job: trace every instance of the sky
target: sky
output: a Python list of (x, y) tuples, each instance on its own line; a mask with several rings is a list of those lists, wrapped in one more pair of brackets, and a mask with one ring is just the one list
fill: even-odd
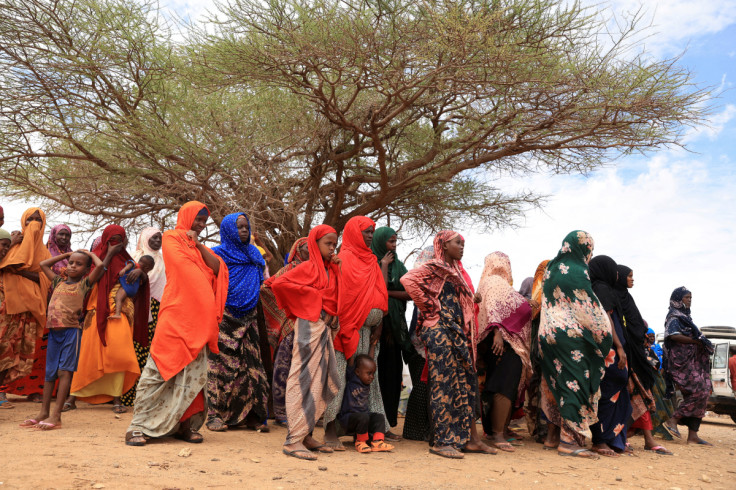
[[(508, 183), (511, 187), (529, 188), (550, 197), (543, 209), (531, 211), (517, 228), (484, 234), (472, 229), (459, 230), (466, 239), (465, 266), (476, 285), (482, 272), (484, 256), (499, 249), (510, 256), (515, 286), (519, 287), (524, 278), (532, 275), (541, 260), (554, 258), (566, 233), (576, 229), (587, 230), (595, 240), (595, 254), (605, 254), (634, 270), (635, 286), (631, 291), (644, 317), (657, 332), (662, 332), (670, 294), (676, 287), (685, 286), (693, 292), (692, 316), (697, 325), (736, 325), (733, 312), (730, 279), (736, 275), (736, 169), (736, 94), (732, 88), (736, 76), (736, 0), (715, 0), (700, 2), (675, 0), (649, 1), (619, 0), (600, 3), (585, 0), (587, 4), (597, 3), (607, 17), (622, 16), (640, 9), (646, 23), (651, 25), (642, 41), (649, 55), (662, 58), (681, 56), (679, 64), (691, 70), (699, 87), (712, 87), (718, 95), (712, 117), (707, 125), (691, 130), (685, 137), (686, 148), (664, 149), (644, 156), (636, 155), (624, 157), (589, 175), (539, 176)], [(210, 5), (209, 1), (162, 0), (161, 5), (182, 17), (199, 18)], [(2, 202), (6, 217), (6, 230), (18, 229), (20, 215), (27, 204)], [(416, 243), (400, 242), (399, 255), (403, 256), (415, 247)], [(88, 245), (75, 240), (75, 246)]]

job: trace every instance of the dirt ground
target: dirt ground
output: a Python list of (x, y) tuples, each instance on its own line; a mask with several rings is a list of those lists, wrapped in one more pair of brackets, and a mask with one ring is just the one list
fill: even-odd
[[(577, 488), (599, 488), (736, 489), (736, 425), (727, 417), (709, 417), (699, 433), (716, 447), (690, 446), (679, 440), (665, 443), (675, 456), (662, 456), (643, 451), (643, 438), (637, 436), (631, 441), (637, 455), (591, 461), (561, 457), (528, 440), (512, 454), (485, 455), (469, 454), (462, 460), (448, 460), (429, 454), (425, 442), (400, 441), (393, 453), (358, 454), (351, 447), (346, 452), (323, 455), (315, 462), (302, 461), (282, 455), (281, 448), (287, 430), (273, 426), (268, 434), (234, 429), (224, 433), (213, 433), (203, 429), (205, 443), (196, 445), (170, 439), (152, 442), (142, 448), (125, 446), (124, 435), (132, 414), (113, 415), (110, 405), (94, 406), (80, 403), (77, 410), (64, 414), (62, 429), (46, 432), (18, 427), (19, 422), (38, 413), (38, 405), (11, 396), (15, 409), (0, 411), (0, 488), (190, 488), (272, 488), (358, 486), (389, 488), (449, 488), (508, 487), (558, 488), (562, 485)], [(319, 428), (314, 435), (320, 439), (323, 433)]]

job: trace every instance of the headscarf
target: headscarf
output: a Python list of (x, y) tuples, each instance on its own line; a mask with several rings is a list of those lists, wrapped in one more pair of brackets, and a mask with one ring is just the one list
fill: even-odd
[(617, 280), (617, 264), (613, 259), (605, 255), (599, 255), (590, 260), (589, 267), (589, 274), (592, 284), (593, 290), (605, 311), (615, 311), (621, 319), (622, 316), (621, 309), (617, 295), (614, 290)]
[(630, 367), (636, 374), (645, 389), (651, 389), (655, 382), (655, 376), (647, 357), (646, 348), (640, 346), (644, 345), (648, 327), (643, 319), (633, 298), (628, 289), (627, 277), (632, 270), (627, 266), (619, 264), (617, 267), (618, 277), (614, 291), (618, 299), (623, 317), (624, 331), (626, 338), (625, 349)]
[[(53, 227), (50, 232), (47, 244), (47, 246), (52, 258), (62, 254), (72, 252), (71, 242), (65, 246), (60, 248), (56, 241), (56, 236), (59, 231), (64, 230), (68, 231), (71, 236), (71, 229), (65, 224), (60, 224)], [(68, 258), (55, 263), (51, 268), (58, 275), (68, 266)]]
[[(107, 346), (105, 334), (110, 313), (109, 296), (112, 290), (119, 282), (119, 273), (125, 266), (127, 262), (133, 260), (127, 251), (123, 249), (112, 258), (109, 265), (97, 284), (98, 290), (97, 294), (96, 315), (98, 334), (103, 345)], [(134, 306), (133, 339), (144, 347), (148, 345), (149, 290), (148, 282), (144, 282), (133, 300)], [(110, 247), (110, 239), (117, 234), (125, 241), (126, 235), (124, 228), (115, 224), (107, 226), (104, 230), (99, 245), (91, 251), (104, 261)]]
[(317, 241), (331, 233), (338, 234), (333, 227), (324, 224), (317, 226), (310, 231), (308, 238), (309, 260), (276, 278), (270, 284), (278, 305), (288, 317), (294, 320), (299, 318), (314, 322), (319, 321), (322, 311), (335, 316), (338, 312), (338, 287), (340, 270), (334, 262), (325, 263), (318, 246)]
[(533, 277), (526, 277), (523, 281), (518, 292), (527, 299), (532, 299), (532, 290), (534, 279)]
[[(704, 336), (692, 320), (690, 308), (686, 307), (682, 301), (685, 295), (692, 293), (683, 286), (675, 289), (671, 295), (669, 308), (665, 322), (665, 347), (669, 348), (671, 341), (668, 336), (678, 333), (699, 341), (709, 354), (712, 354), (714, 349), (711, 341)], [(679, 323), (679, 328), (674, 325), (677, 320)]]
[[(46, 310), (50, 283), (45, 274), (41, 273), (40, 262), (50, 258), (50, 254), (43, 242), (43, 238), (46, 221), (45, 213), (39, 208), (33, 207), (26, 210), (21, 217), (22, 242), (12, 247), (0, 263), (0, 267), (3, 271), (3, 276), (5, 295), (5, 313), (9, 315), (30, 312), (43, 328), (46, 324)], [(9, 265), (18, 271), (39, 272), (39, 284), (29, 279), (5, 270)], [(33, 221), (26, 226), (27, 219), (36, 212), (39, 213), (43, 223)]]
[(1, 228), (0, 229), (0, 240), (5, 240), (3, 239), (11, 240), (12, 238), (10, 232), (7, 231)]
[(435, 255), (434, 250), (434, 245), (430, 245), (421, 250), (416, 259), (414, 264), (414, 268), (420, 267), (431, 260), (433, 260)]
[(187, 235), (200, 211), (210, 213), (203, 203), (191, 200), (181, 207), (178, 214), (176, 228), (163, 233), (162, 249), (166, 267), (166, 284), (161, 302), (156, 330), (150, 353), (163, 379), (169, 380), (195, 359), (206, 345), (213, 354), (219, 353), (218, 341), (219, 325), (222, 320), (228, 290), (229, 276), (227, 267), (219, 256), (213, 255), (221, 263), (217, 275), (208, 267), (197, 247), (197, 243)]
[(528, 380), (531, 376), (532, 370), (530, 355), (531, 316), (532, 311), (527, 299), (511, 287), (512, 277), (510, 261), (508, 256), (501, 252), (495, 252), (486, 256), (484, 268), (479, 284), (478, 291), (482, 298), (478, 318), (478, 343), (482, 342), (494, 329), (498, 328), (503, 338), (511, 347), (521, 360), (523, 368), (518, 387), (518, 395), (521, 396)]
[[(148, 279), (150, 286), (150, 296), (160, 302), (163, 294), (164, 288), (166, 283), (165, 266), (163, 255), (161, 248), (154, 250), (149, 246), (149, 240), (157, 234), (162, 233), (161, 230), (155, 227), (147, 227), (142, 230), (137, 243), (137, 247), (132, 257), (137, 263), (143, 255), (150, 255), (154, 260), (154, 267), (148, 274)], [(153, 320), (149, 313), (149, 322)]]
[(411, 297), (420, 312), (417, 322), (416, 331), (420, 332), (423, 328), (435, 325), (439, 320), (440, 308), (439, 297), (446, 282), (450, 282), (457, 287), (464, 323), (462, 327), (473, 348), (471, 353), (475, 361), (475, 352), (477, 329), (475, 324), (475, 316), (473, 300), (473, 293), (463, 277), (457, 261), (450, 259), (443, 248), (444, 244), (459, 236), (457, 232), (450, 230), (442, 230), (436, 236), (433, 243), (435, 257), (420, 267), (411, 270), (401, 278), (401, 282)]
[[(405, 317), (407, 302), (393, 297), (388, 296), (388, 318), (392, 332), (392, 337), (406, 355), (413, 350), (406, 326), (406, 321)], [(382, 227), (375, 230), (371, 244), (371, 248), (379, 264), (381, 260), (387, 253), (386, 242), (393, 236), (397, 235), (396, 231), (389, 227)], [(398, 258), (398, 254), (395, 252), (393, 262), (388, 265), (388, 280), (387, 289), (390, 291), (403, 291), (405, 290), (400, 281), (401, 277), (408, 272), (403, 262)]]
[[(251, 243), (250, 236), (250, 223), (245, 213), (233, 213), (224, 217), (220, 225), (221, 245), (214, 247), (212, 251), (222, 258), (227, 265), (230, 279), (226, 307), (227, 311), (236, 318), (242, 318), (257, 306), (260, 290), (264, 277), (265, 260), (256, 246)], [(236, 222), (241, 215), (248, 221), (249, 239), (247, 243), (243, 243), (240, 239)]]
[(334, 340), (334, 348), (344, 354), (347, 360), (356, 352), (360, 337), (359, 331), (372, 309), (379, 309), (385, 314), (388, 310), (388, 297), (387, 288), (380, 267), (372, 250), (366, 245), (361, 232), (370, 227), (375, 227), (375, 222), (370, 218), (363, 216), (356, 216), (347, 221), (343, 234), (342, 244), (339, 256), (342, 261), (340, 290), (338, 311), (339, 311), (340, 328)]
[(533, 283), (532, 292), (532, 300), (536, 302), (539, 306), (533, 309), (533, 318), (536, 318), (538, 315), (541, 307), (542, 299), (542, 289), (547, 266), (550, 260), (543, 260), (538, 266), (535, 272)]

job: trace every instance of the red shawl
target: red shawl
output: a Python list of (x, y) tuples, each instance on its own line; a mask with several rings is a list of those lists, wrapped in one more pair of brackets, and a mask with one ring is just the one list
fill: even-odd
[[(113, 257), (105, 272), (100, 279), (97, 285), (98, 289), (97, 295), (96, 316), (98, 334), (103, 345), (107, 346), (105, 333), (108, 319), (110, 315), (109, 296), (112, 290), (119, 283), (119, 272), (124, 268), (127, 261), (134, 260), (124, 248)], [(133, 339), (143, 346), (148, 346), (148, 314), (150, 297), (148, 280), (147, 279), (133, 299), (134, 305)], [(110, 245), (110, 239), (118, 234), (124, 242), (127, 234), (120, 225), (109, 225), (104, 230), (99, 244), (91, 251), (102, 260), (106, 258)]]
[(340, 288), (339, 315), (340, 329), (334, 340), (334, 348), (344, 354), (347, 360), (356, 352), (360, 336), (359, 331), (372, 309), (377, 308), (386, 314), (388, 310), (388, 294), (384, 278), (375, 256), (363, 239), (362, 231), (375, 226), (375, 222), (367, 217), (360, 216), (349, 219), (344, 230), (341, 250), (339, 256), (342, 260), (342, 274)]
[(166, 267), (166, 283), (161, 302), (156, 330), (150, 353), (163, 379), (168, 380), (177, 374), (197, 357), (206, 344), (212, 353), (219, 353), (218, 343), (219, 325), (222, 320), (228, 291), (229, 276), (227, 267), (220, 257), (212, 253), (221, 262), (217, 277), (206, 264), (194, 241), (187, 235), (198, 213), (206, 207), (202, 202), (191, 201), (182, 206), (178, 214), (176, 228), (163, 233), (162, 250)]
[(308, 237), (309, 260), (276, 278), (270, 285), (279, 307), (292, 319), (300, 318), (314, 322), (319, 321), (322, 310), (331, 315), (336, 315), (338, 311), (338, 281), (339, 269), (337, 265), (333, 263), (325, 264), (316, 241), (330, 233), (338, 234), (330, 225), (319, 225), (311, 230)]

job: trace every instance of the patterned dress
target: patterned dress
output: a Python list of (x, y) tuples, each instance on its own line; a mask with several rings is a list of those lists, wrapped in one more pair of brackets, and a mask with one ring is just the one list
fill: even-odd
[[(153, 340), (158, 319), (158, 314), (160, 305), (159, 301), (152, 297), (150, 300), (150, 310), (152, 319), (148, 325), (148, 345), (145, 346), (135, 340), (133, 341), (136, 357), (140, 368), (142, 372), (148, 360), (150, 350), (150, 346)], [(128, 406), (133, 406), (135, 401), (137, 383), (121, 397), (123, 405)]]

